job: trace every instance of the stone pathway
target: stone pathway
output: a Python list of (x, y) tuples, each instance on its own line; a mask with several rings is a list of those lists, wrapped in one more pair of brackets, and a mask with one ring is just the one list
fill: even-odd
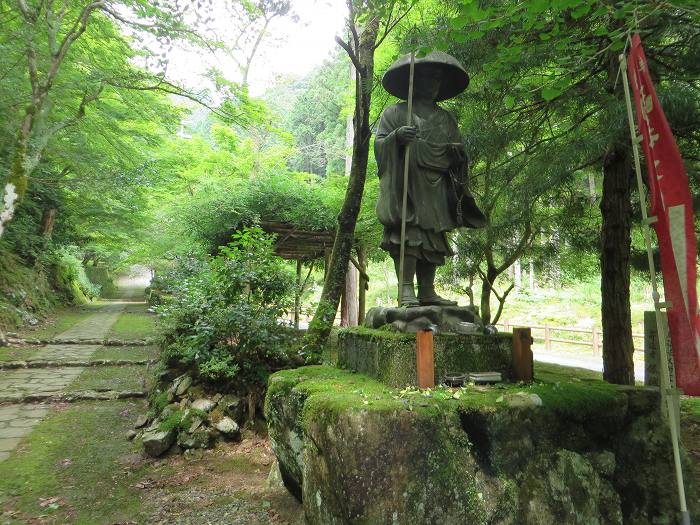
[(49, 407), (42, 405), (10, 405), (5, 407), (0, 406), (0, 462), (8, 458), (11, 452), (19, 443), (23, 437), (29, 433), (34, 425), (43, 417), (48, 413)]
[[(0, 371), (0, 398), (18, 399), (27, 394), (48, 394), (61, 392), (80, 375), (84, 368), (78, 367), (60, 367), (8, 370)], [(51, 408), (46, 405), (24, 404), (0, 405), (0, 461), (7, 459), (12, 451)], [(103, 339), (129, 302), (114, 301), (105, 305), (88, 318), (77, 323), (69, 329), (56, 336), (55, 340)], [(85, 360), (90, 358), (100, 346), (96, 345), (53, 344), (48, 345), (32, 356), (32, 360)]]

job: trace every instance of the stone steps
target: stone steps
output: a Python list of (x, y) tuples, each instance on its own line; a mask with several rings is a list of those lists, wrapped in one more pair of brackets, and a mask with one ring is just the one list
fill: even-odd
[(63, 361), (45, 360), (14, 361), (0, 362), (0, 370), (26, 369), (31, 368), (52, 368), (75, 367), (115, 366), (129, 366), (142, 365), (149, 366), (158, 361), (154, 359), (134, 360), (120, 360), (98, 359), (96, 360), (67, 360)]
[(65, 392), (61, 391), (49, 392), (21, 393), (0, 395), (0, 404), (6, 403), (19, 404), (45, 402), (73, 402), (85, 400), (111, 400), (124, 399), (145, 398), (148, 392), (142, 391), (133, 391), (129, 390), (121, 391), (117, 391), (109, 389), (96, 389), (83, 391)]

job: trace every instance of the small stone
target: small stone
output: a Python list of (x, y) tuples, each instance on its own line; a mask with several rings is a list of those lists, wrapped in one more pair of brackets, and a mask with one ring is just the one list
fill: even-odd
[(275, 490), (279, 490), (286, 489), (279, 466), (279, 463), (276, 459), (272, 464), (267, 480), (266, 484), (268, 489)]
[(204, 411), (204, 412), (208, 412), (212, 410), (216, 405), (215, 401), (209, 399), (201, 398), (196, 400), (192, 403), (191, 408)]
[(226, 436), (230, 436), (238, 434), (240, 430), (239, 426), (234, 420), (227, 416), (225, 416), (219, 421), (214, 425), (217, 430)]
[(542, 406), (542, 399), (536, 394), (528, 394), (525, 392), (517, 392), (507, 397), (507, 401), (509, 406), (513, 408), (534, 408)]
[(126, 438), (131, 441), (132, 440), (136, 437), (137, 433), (135, 430), (130, 429), (126, 434)]
[(199, 418), (194, 418), (194, 419), (189, 429), (188, 428), (188, 433), (192, 434), (193, 433), (200, 427), (203, 422), (203, 419)]
[(177, 444), (184, 449), (202, 449), (210, 447), (212, 440), (212, 433), (206, 428), (202, 427), (191, 434), (184, 432), (180, 432), (177, 439)]
[(217, 403), (223, 398), (223, 395), (220, 393), (218, 393), (213, 396), (213, 401)]
[(155, 430), (145, 432), (142, 438), (144, 449), (147, 454), (153, 457), (158, 457), (168, 450), (175, 440), (175, 434), (174, 430), (162, 431)]
[(236, 421), (241, 421), (243, 414), (243, 404), (238, 396), (230, 394), (223, 397), (220, 402), (219, 405), (223, 407), (224, 412), (229, 416)]
[(148, 422), (148, 416), (144, 414), (138, 416), (134, 425), (134, 428), (137, 429), (144, 427)]
[(182, 396), (188, 390), (192, 383), (192, 379), (189, 375), (185, 375), (178, 383), (175, 389), (175, 396)]

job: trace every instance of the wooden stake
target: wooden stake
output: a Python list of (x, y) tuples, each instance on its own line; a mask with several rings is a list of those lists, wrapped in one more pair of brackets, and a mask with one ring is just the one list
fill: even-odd
[(531, 382), (533, 378), (533, 354), (531, 349), (532, 339), (530, 328), (513, 328), (513, 335), (512, 359), (513, 363), (513, 380), (520, 381)]
[(419, 388), (433, 388), (435, 385), (433, 332), (430, 330), (416, 332), (416, 373), (417, 383)]
[[(403, 185), (402, 200), (402, 215), (400, 239), (399, 273), (399, 277), (397, 298), (398, 306), (401, 307), (401, 295), (404, 276), (405, 240), (408, 190), (409, 170), (410, 143), (405, 146), (404, 163)], [(407, 125), (412, 126), (413, 100), (413, 91), (415, 64), (415, 52), (411, 52), (410, 58), (409, 75), (409, 86), (407, 102)]]

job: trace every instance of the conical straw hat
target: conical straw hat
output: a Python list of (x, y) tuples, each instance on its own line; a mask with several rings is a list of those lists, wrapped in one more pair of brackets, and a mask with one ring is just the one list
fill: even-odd
[[(428, 64), (438, 68), (442, 71), (442, 83), (436, 100), (440, 101), (455, 97), (466, 89), (469, 83), (469, 76), (457, 59), (444, 52), (436, 51), (421, 58), (416, 58), (415, 62), (416, 74), (420, 72), (421, 68)], [(389, 93), (401, 99), (406, 100), (408, 96), (408, 88), (410, 69), (410, 55), (405, 55), (399, 59), (387, 70), (382, 79), (383, 86)]]

